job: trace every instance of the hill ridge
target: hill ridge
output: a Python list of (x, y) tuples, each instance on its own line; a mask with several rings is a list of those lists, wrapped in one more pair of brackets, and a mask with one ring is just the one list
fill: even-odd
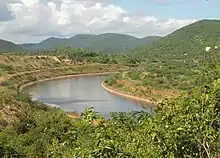
[(23, 47), (30, 50), (43, 50), (47, 49), (63, 47), (80, 48), (87, 49), (88, 47), (91, 51), (100, 52), (123, 52), (124, 50), (124, 44), (126, 47), (126, 51), (129, 52), (136, 48), (137, 47), (145, 44), (150, 43), (162, 37), (158, 36), (152, 36), (141, 38), (139, 38), (129, 35), (114, 33), (105, 33), (103, 34), (94, 35), (92, 34), (78, 34), (73, 36), (69, 38), (63, 38), (51, 37), (42, 41), (42, 42), (34, 44), (21, 44), (19, 45)]

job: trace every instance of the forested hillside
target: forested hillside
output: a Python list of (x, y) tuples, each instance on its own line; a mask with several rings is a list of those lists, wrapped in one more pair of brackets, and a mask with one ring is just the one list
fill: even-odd
[[(143, 60), (142, 61), (138, 68), (140, 69), (135, 68), (127, 75), (136, 80), (138, 80), (144, 86), (149, 85), (155, 87), (160, 87), (177, 89), (183, 91), (192, 89), (197, 81), (196, 77), (200, 76), (201, 69), (205, 61), (213, 62), (217, 59), (216, 55), (220, 44), (220, 20), (202, 20), (184, 27), (160, 39), (152, 44), (137, 48), (135, 51), (136, 55), (134, 58), (138, 59), (137, 56), (142, 56), (138, 58)], [(207, 47), (211, 47), (211, 53), (206, 52), (205, 49)]]
[(220, 46), (220, 20), (202, 20), (200, 21), (199, 21), (184, 27), (156, 41), (152, 44), (137, 48), (136, 48), (135, 52), (141, 53), (146, 55), (150, 54), (167, 55), (173, 54), (174, 55), (182, 55), (186, 53), (193, 56), (194, 55), (201, 54), (201, 52), (203, 52), (205, 47), (210, 47), (214, 48), (216, 46)]

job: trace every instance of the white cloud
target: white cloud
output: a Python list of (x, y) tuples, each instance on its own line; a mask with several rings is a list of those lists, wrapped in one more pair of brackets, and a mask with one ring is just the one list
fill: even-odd
[(23, 4), (24, 5), (28, 7), (34, 6), (38, 4), (39, 2), (39, 0), (21, 0), (21, 1)]
[(0, 21), (0, 38), (5, 38), (17, 42), (29, 42), (38, 41), (50, 36), (57, 36), (68, 37), (80, 33), (90, 33), (97, 34), (110, 32), (121, 33), (125, 33), (140, 37), (152, 35), (165, 35), (179, 28), (195, 21), (194, 19), (181, 20), (175, 19), (160, 20), (153, 16), (138, 16), (129, 14), (122, 8), (116, 5), (107, 3), (107, 0), (50, 0), (46, 2), (46, 0), (3, 0), (5, 6), (7, 3), (7, 9), (15, 18), (8, 21)]

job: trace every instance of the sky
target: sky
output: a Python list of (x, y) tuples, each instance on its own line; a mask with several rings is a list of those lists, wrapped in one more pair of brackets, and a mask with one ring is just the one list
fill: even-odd
[(143, 14), (151, 14), (161, 19), (167, 19), (171, 18), (184, 19), (197, 18), (195, 19), (214, 18), (220, 18), (220, 1), (218, 0), (208, 0), (210, 1), (204, 0), (132, 0), (128, 3), (127, 4), (128, 0), (111, 0), (111, 2), (119, 5), (123, 8), (129, 12), (133, 13), (137, 13), (140, 12)]
[(73, 36), (77, 34), (91, 34), (114, 33), (119, 33), (132, 35), (140, 38), (155, 35), (164, 36), (182, 27), (202, 19), (220, 19), (220, 0), (140, 0), (0, 0), (0, 38), (17, 43), (26, 43), (39, 42), (50, 37), (59, 37), (64, 38)]

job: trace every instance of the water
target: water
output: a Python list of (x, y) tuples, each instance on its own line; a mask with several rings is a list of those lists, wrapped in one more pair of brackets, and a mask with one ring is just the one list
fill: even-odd
[(100, 84), (108, 76), (84, 76), (82, 77), (78, 77), (54, 80), (42, 82), (38, 84), (29, 87), (25, 90), (31, 95), (33, 100), (38, 100), (43, 102), (52, 106), (58, 106), (63, 110), (67, 112), (77, 112), (81, 113), (88, 107), (94, 107), (94, 110), (104, 116), (109, 116), (109, 112), (124, 112), (139, 111), (144, 110), (152, 114), (153, 110), (151, 107), (143, 107), (139, 104), (133, 101), (125, 99), (121, 97), (113, 95), (109, 93), (102, 88)]

